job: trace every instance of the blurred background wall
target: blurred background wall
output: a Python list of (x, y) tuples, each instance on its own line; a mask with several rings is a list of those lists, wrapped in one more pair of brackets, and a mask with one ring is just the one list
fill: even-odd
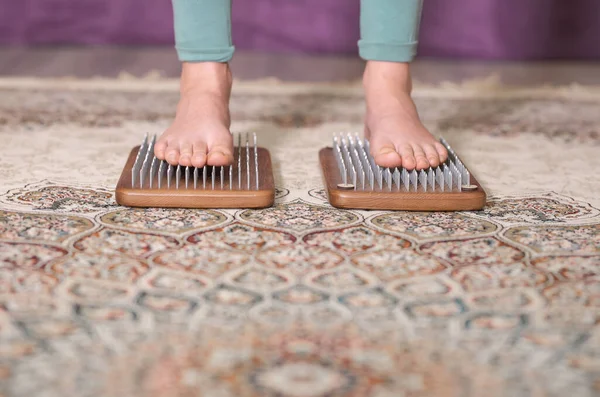
[[(600, 59), (600, 0), (425, 0), (419, 55), (434, 57), (519, 60), (540, 59)], [(17, 45), (98, 44), (133, 45), (173, 45), (171, 0), (0, 0), (0, 44)], [(342, 54), (357, 54), (359, 0), (234, 0), (234, 43), (238, 49), (279, 52)]]

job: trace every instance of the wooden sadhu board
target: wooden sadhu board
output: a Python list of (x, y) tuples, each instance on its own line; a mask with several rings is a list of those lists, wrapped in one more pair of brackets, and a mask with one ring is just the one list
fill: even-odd
[(219, 167), (207, 166), (201, 168), (178, 166), (173, 166), (156, 158), (154, 152), (155, 135), (151, 140), (146, 136), (142, 144), (132, 149), (126, 162), (116, 187), (115, 194), (117, 203), (124, 206), (137, 207), (194, 208), (263, 208), (271, 206), (274, 202), (275, 191), (271, 159), (268, 149), (256, 146), (256, 134), (250, 136), (246, 133), (244, 141), (239, 134), (234, 152), (234, 163), (230, 166)]
[(319, 156), (325, 187), (330, 204), (336, 208), (378, 210), (432, 211), (457, 211), (480, 210), (486, 205), (486, 194), (483, 188), (451, 147), (443, 138), (439, 140), (447, 148), (449, 155), (447, 161), (438, 167), (421, 170), (409, 170), (402, 168), (383, 168), (376, 165), (370, 153), (370, 146), (368, 140), (359, 138), (358, 135), (342, 134), (334, 136), (332, 147), (320, 149)]

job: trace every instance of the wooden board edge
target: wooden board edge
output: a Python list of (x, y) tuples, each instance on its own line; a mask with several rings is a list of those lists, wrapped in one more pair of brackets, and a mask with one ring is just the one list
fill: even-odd
[(235, 208), (239, 209), (250, 208), (266, 208), (272, 206), (275, 201), (275, 190), (255, 190), (238, 194), (228, 191), (202, 191), (201, 194), (194, 193), (188, 194), (174, 194), (169, 190), (155, 190), (150, 194), (146, 192), (141, 192), (134, 189), (117, 189), (115, 192), (115, 198), (118, 204), (129, 207), (137, 207), (194, 208), (200, 209), (205, 208), (217, 209), (222, 208)]

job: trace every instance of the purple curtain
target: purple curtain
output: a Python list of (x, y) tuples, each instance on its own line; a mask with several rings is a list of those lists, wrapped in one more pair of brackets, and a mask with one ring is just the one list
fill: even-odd
[[(419, 55), (425, 56), (490, 59), (546, 59), (559, 58), (582, 59), (600, 59), (600, 0), (425, 0), (421, 33)], [(172, 44), (173, 38), (170, 0), (0, 0), (0, 44), (128, 44), (135, 45)], [(234, 0), (234, 37), (236, 48), (290, 52), (356, 54), (358, 31), (359, 0)]]

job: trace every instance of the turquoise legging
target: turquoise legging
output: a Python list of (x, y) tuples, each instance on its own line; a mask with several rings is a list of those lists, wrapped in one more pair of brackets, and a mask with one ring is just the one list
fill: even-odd
[[(418, 36), (423, 0), (361, 0), (361, 9), (360, 24), (361, 38), (358, 43), (359, 55), (366, 60), (398, 62), (410, 62), (416, 54)], [(231, 34), (231, 0), (172, 0), (174, 13), (176, 47), (179, 58), (182, 62), (227, 62), (232, 58), (234, 51)]]

